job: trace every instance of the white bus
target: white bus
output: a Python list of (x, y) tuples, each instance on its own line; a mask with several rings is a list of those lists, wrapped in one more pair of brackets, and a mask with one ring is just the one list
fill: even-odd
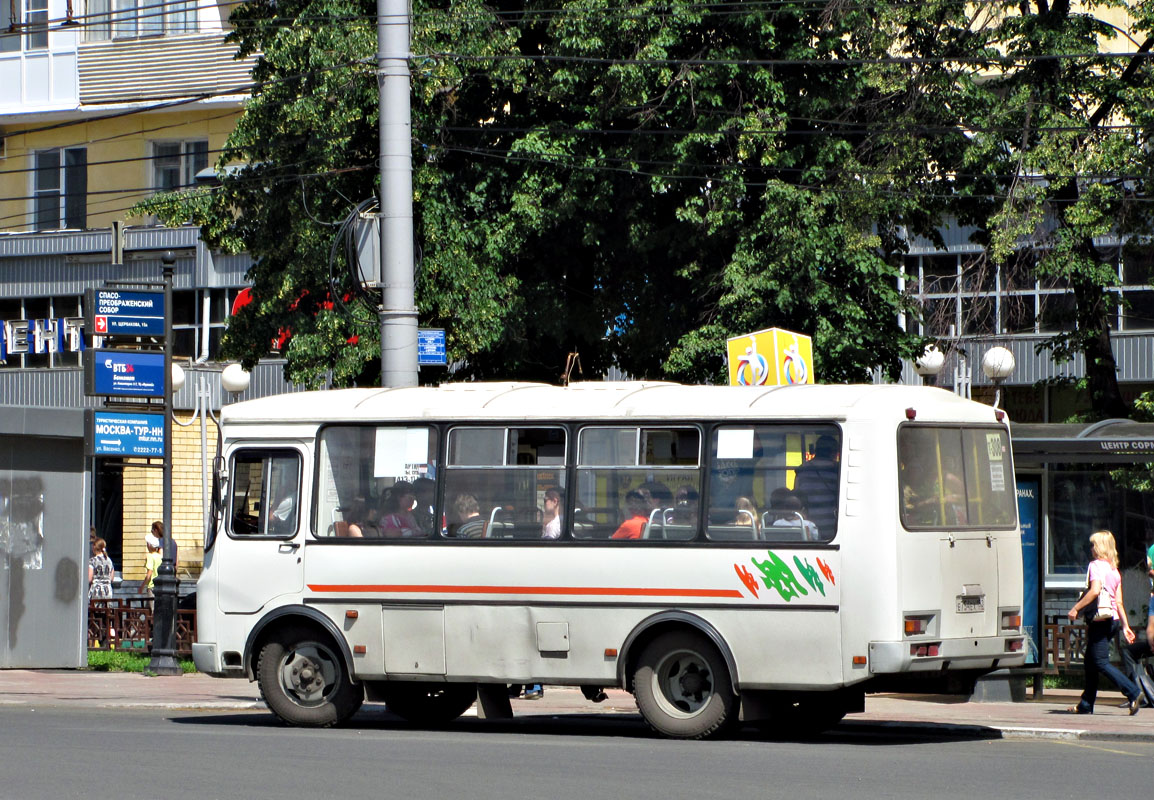
[(271, 711), (292, 725), (341, 724), (368, 698), (415, 723), (444, 723), (464, 713), (478, 696), (514, 684), (577, 685), (593, 700), (607, 686), (631, 691), (648, 725), (667, 736), (697, 738), (721, 733), (742, 720), (789, 732), (825, 728), (863, 706), (866, 691), (967, 687), (984, 671), (1023, 664), (1021, 549), (1009, 436), (1002, 412), (935, 388), (892, 386), (717, 387), (605, 382), (556, 387), (522, 383), (455, 384), (436, 388), (356, 389), (284, 395), (225, 407), (217, 512), (198, 585), (197, 669), (211, 675), (256, 679)]

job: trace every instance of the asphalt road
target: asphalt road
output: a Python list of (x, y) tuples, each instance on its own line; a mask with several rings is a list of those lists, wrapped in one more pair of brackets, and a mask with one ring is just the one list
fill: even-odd
[(1149, 797), (1154, 764), (1154, 743), (978, 739), (933, 740), (842, 732), (809, 742), (761, 738), (749, 730), (732, 741), (680, 742), (654, 738), (635, 715), (587, 715), (492, 722), (464, 718), (445, 730), (414, 730), (382, 712), (363, 711), (350, 728), (316, 731), (280, 727), (267, 712), (0, 708), (0, 798), (7, 800), (180, 797), (277, 800), (367, 798), (407, 800), (546, 798), (552, 800), (718, 798), (830, 798), (849, 792), (856, 798), (1024, 798)]

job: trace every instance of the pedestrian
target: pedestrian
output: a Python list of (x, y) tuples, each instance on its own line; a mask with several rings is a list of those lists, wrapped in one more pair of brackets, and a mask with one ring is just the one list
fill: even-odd
[[(146, 573), (140, 584), (140, 594), (145, 595), (152, 595), (154, 584), (158, 569), (162, 562), (161, 545), (161, 540), (151, 532), (145, 538), (147, 554), (145, 561)], [(156, 522), (152, 529), (156, 530)]]
[(1123, 669), (1126, 675), (1141, 688), (1145, 697), (1146, 705), (1154, 707), (1154, 683), (1141, 661), (1154, 654), (1154, 601), (1154, 544), (1150, 544), (1146, 553), (1146, 573), (1151, 582), (1151, 591), (1147, 607), (1148, 615), (1144, 639), (1140, 634), (1136, 640), (1124, 646), (1118, 642), (1123, 661)]
[(1076, 707), (1068, 709), (1071, 713), (1092, 714), (1097, 693), (1100, 673), (1111, 679), (1127, 698), (1130, 715), (1136, 714), (1141, 704), (1141, 690), (1109, 661), (1109, 644), (1120, 629), (1127, 643), (1133, 643), (1136, 637), (1129, 624), (1123, 601), (1116, 546), (1112, 532), (1096, 531), (1090, 538), (1094, 560), (1089, 564), (1087, 572), (1087, 589), (1067, 615), (1074, 622), (1081, 616), (1086, 617), (1087, 628), (1084, 661), (1085, 686), (1080, 701)]
[(89, 598), (112, 598), (112, 581), (115, 569), (113, 563), (107, 554), (105, 540), (101, 538), (96, 538), (93, 543), (93, 554), (90, 559), (88, 571), (89, 581)]

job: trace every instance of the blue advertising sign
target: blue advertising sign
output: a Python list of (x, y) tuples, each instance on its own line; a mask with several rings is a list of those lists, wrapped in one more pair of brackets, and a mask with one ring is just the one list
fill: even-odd
[(85, 376), (85, 393), (90, 396), (136, 397), (163, 398), (165, 385), (165, 353), (124, 350), (87, 350), (85, 354), (84, 368)]
[(128, 291), (116, 289), (88, 289), (86, 295), (85, 316), (87, 332), (91, 335), (102, 336), (164, 336), (165, 327), (164, 292)]
[(436, 365), (443, 366), (447, 364), (446, 338), (444, 329), (426, 329), (418, 329), (418, 365)]
[(142, 457), (163, 457), (165, 451), (163, 414), (148, 414), (95, 410), (89, 410), (86, 419), (86, 451), (88, 455), (99, 456)]
[(1039, 597), (1040, 589), (1038, 528), (1041, 480), (1039, 476), (1018, 476), (1017, 481), (1017, 498), (1022, 541), (1023, 573), (1023, 596), (1022, 623), (1026, 633), (1032, 638), (1035, 646), (1027, 657), (1027, 663), (1037, 663), (1037, 656), (1040, 639)]

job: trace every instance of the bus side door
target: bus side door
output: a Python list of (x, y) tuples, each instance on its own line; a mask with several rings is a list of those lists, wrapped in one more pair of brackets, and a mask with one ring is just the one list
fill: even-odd
[(304, 502), (303, 452), (295, 447), (275, 445), (256, 448), (237, 448), (231, 455), (226, 537), (217, 543), (219, 563), (218, 580), (218, 607), (224, 613), (254, 613), (278, 596), (301, 593), (303, 585), (302, 551), (299, 539)]

